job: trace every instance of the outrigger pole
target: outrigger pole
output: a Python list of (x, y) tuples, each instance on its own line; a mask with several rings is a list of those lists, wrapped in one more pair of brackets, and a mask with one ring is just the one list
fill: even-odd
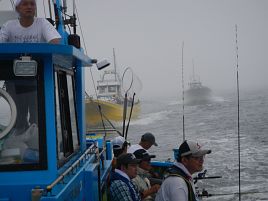
[(238, 56), (238, 36), (237, 25), (235, 25), (236, 37), (236, 74), (237, 94), (237, 117), (238, 125), (237, 123), (238, 140), (238, 157), (239, 173), (239, 177), (238, 179), (239, 183), (238, 188), (239, 186), (239, 191), (238, 195), (239, 197), (239, 201), (241, 201), (241, 170), (240, 153), (240, 108), (239, 101), (240, 103), (239, 90), (239, 79)]

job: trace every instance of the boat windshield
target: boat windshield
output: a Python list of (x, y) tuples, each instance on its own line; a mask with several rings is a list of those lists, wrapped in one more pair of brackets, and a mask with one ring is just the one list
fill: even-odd
[(39, 133), (40, 127), (39, 123), (40, 121), (38, 105), (38, 97), (39, 95), (37, 82), (38, 76), (15, 76), (13, 70), (13, 65), (12, 61), (1, 61), (0, 66), (0, 169), (11, 166), (15, 169), (22, 165), (36, 164), (40, 163), (40, 145)]

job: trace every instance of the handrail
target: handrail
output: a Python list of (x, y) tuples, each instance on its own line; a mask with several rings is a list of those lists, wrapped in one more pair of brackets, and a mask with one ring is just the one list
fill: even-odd
[(69, 174), (72, 170), (76, 168), (83, 159), (89, 154), (96, 153), (96, 151), (92, 149), (96, 148), (95, 145), (96, 144), (92, 144), (84, 153), (81, 157), (74, 162), (66, 171), (59, 176), (56, 180), (46, 187), (46, 190), (49, 192), (51, 192), (52, 188), (56, 185), (61, 181), (63, 180), (65, 176)]

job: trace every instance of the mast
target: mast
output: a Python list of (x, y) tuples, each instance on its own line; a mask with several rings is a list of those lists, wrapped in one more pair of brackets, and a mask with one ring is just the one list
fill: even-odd
[(195, 81), (195, 70), (194, 63), (194, 59), (192, 59), (192, 71), (193, 77), (193, 81)]
[(62, 38), (61, 43), (63, 44), (67, 44), (67, 39), (65, 34), (66, 32), (64, 28), (64, 24), (62, 12), (61, 7), (62, 9), (62, 5), (60, 0), (53, 0), (54, 8), (55, 17), (56, 27), (58, 31)]

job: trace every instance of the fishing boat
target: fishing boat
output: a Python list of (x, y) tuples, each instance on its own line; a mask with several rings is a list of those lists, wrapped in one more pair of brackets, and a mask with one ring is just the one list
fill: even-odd
[[(117, 122), (122, 122), (123, 118), (124, 110), (126, 110), (126, 118), (129, 117), (132, 105), (133, 105), (131, 117), (133, 118), (137, 118), (140, 110), (139, 100), (135, 100), (133, 96), (129, 93), (125, 91), (125, 96), (121, 95), (124, 93), (122, 85), (122, 78), (116, 70), (115, 52), (113, 48), (114, 62), (114, 69), (104, 71), (100, 80), (97, 81), (97, 98), (94, 98), (87, 95), (86, 98), (86, 121), (88, 126), (97, 125), (107, 120)], [(126, 104), (126, 108), (124, 108), (124, 104)]]
[(194, 70), (194, 66), (193, 68), (193, 74), (191, 79), (188, 85), (188, 89), (185, 92), (185, 103), (188, 105), (198, 105), (207, 104), (211, 102), (212, 100), (212, 93), (211, 89), (201, 84), (203, 83), (198, 79), (196, 78)]
[[(74, 32), (69, 34), (64, 28), (67, 24), (76, 27), (75, 20), (75, 15), (66, 14), (63, 8), (62, 1), (54, 1), (56, 26), (63, 39), (59, 45), (40, 43), (0, 43), (0, 50), (0, 179), (0, 200), (5, 201), (61, 201), (65, 200), (80, 201), (96, 201), (107, 200), (108, 180), (111, 169), (112, 150), (110, 142), (104, 136), (93, 139), (86, 136), (85, 101), (84, 97), (85, 85), (84, 75), (85, 67), (94, 67), (97, 60), (89, 58), (80, 47), (79, 40), (74, 41), (70, 39), (78, 39), (78, 35)], [(35, 114), (35, 122), (28, 122), (26, 129), (17, 129), (18, 120), (21, 114), (17, 111), (25, 97), (31, 97), (24, 102), (29, 107), (31, 103), (34, 111), (28, 110), (28, 118)], [(15, 94), (11, 94), (7, 86), (14, 84), (20, 88)], [(67, 16), (71, 16), (72, 20), (66, 20)]]
[(185, 96), (186, 104), (189, 105), (195, 105), (206, 104), (211, 102), (211, 89), (205, 86), (203, 86), (200, 80), (199, 80), (194, 79), (189, 82), (189, 89), (185, 91)]

